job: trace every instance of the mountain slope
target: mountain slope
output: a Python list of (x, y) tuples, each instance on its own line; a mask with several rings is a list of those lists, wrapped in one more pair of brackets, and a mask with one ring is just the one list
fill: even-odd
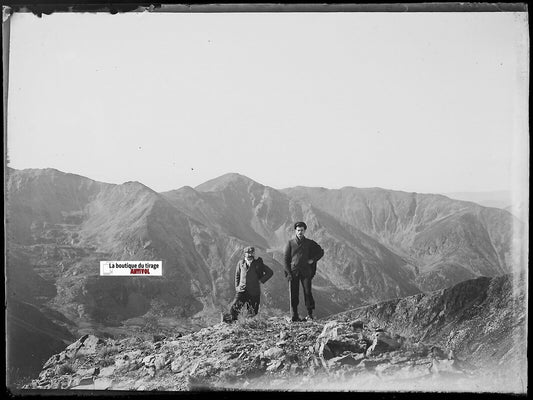
[(510, 285), (514, 277), (504, 276), (496, 278), (478, 278), (445, 290), (364, 307), (337, 315), (329, 319), (292, 324), (281, 318), (259, 316), (252, 318), (241, 317), (235, 324), (220, 323), (184, 336), (131, 337), (115, 340), (85, 336), (48, 360), (37, 378), (27, 385), (27, 389), (57, 388), (144, 391), (223, 389), (306, 391), (310, 390), (492, 392), (525, 393), (527, 389), (527, 371), (525, 347), (527, 323), (523, 287)]
[(453, 349), (458, 358), (468, 358), (471, 362), (493, 368), (524, 361), (523, 355), (526, 351), (527, 323), (527, 294), (524, 282), (524, 276), (520, 277), (507, 274), (492, 278), (482, 277), (462, 282), (452, 287), (425, 294), (420, 294), (406, 298), (381, 303), (341, 313), (327, 318), (348, 321), (360, 319), (378, 326), (386, 326), (389, 331), (405, 337), (410, 337), (415, 341), (444, 344), (448, 348)]
[[(7, 267), (8, 287), (14, 300), (32, 305), (51, 322), (75, 335), (96, 334), (115, 336), (154, 329), (185, 331), (214, 322), (229, 306), (234, 295), (234, 270), (245, 246), (254, 245), (258, 255), (275, 271), (274, 276), (263, 288), (261, 312), (288, 313), (288, 285), (283, 274), (283, 247), (294, 234), (293, 223), (302, 219), (309, 227), (307, 234), (324, 248), (325, 256), (318, 264), (317, 275), (313, 281), (318, 318), (360, 306), (407, 296), (426, 290), (439, 289), (479, 275), (496, 275), (509, 271), (512, 264), (510, 234), (513, 225), (507, 213), (447, 199), (443, 196), (404, 194), (378, 189), (362, 194), (352, 188), (335, 191), (308, 188), (279, 191), (237, 174), (223, 175), (195, 188), (186, 187), (165, 193), (157, 193), (137, 181), (117, 185), (96, 182), (84, 177), (50, 170), (9, 170), (7, 186)], [(103, 260), (150, 260), (163, 262), (163, 277), (99, 277), (99, 262)]]
[(306, 220), (311, 238), (317, 241), (325, 250), (325, 257), (320, 261), (316, 282), (317, 289), (333, 297), (343, 307), (352, 306), (419, 292), (414, 282), (414, 269), (409, 263), (383, 246), (376, 240), (355, 229), (348, 230), (330, 215), (304, 202), (292, 199), (277, 190), (262, 185), (239, 174), (227, 174), (203, 184), (194, 189), (188, 187), (163, 194), (174, 206), (190, 216), (213, 228), (224, 232), (256, 246), (263, 247), (271, 251), (278, 262), (282, 264), (282, 253), (288, 238), (294, 235), (293, 225), (295, 221)]
[(64, 173), (54, 169), (29, 169), (21, 171), (8, 168), (7, 173), (7, 184), (5, 196), (9, 239), (19, 243), (32, 244), (32, 229), (46, 222), (52, 224), (79, 220), (82, 216), (84, 206), (103, 188), (109, 185), (77, 175)]
[(22, 248), (13, 244), (8, 250), (5, 273), (6, 283), (6, 355), (7, 365), (6, 376), (8, 385), (16, 382), (23, 377), (31, 376), (37, 374), (44, 362), (52, 353), (60, 351), (75, 338), (64, 325), (53, 322), (55, 313), (42, 305), (46, 300), (52, 298), (56, 295), (56, 289), (52, 283), (45, 280), (34, 271)]
[[(62, 181), (59, 171), (39, 171), (37, 179), (30, 179), (36, 171), (14, 171), (10, 185), (10, 207), (13, 217), (8, 223), (8, 233), (15, 232), (23, 219), (31, 237), (18, 238), (15, 234), (7, 245), (11, 248), (19, 246), (31, 269), (49, 285), (58, 287), (52, 296), (43, 300), (80, 326), (99, 324), (114, 326), (128, 319), (155, 313), (177, 318), (188, 318), (200, 312), (202, 317), (218, 318), (218, 312), (227, 308), (234, 295), (233, 282), (234, 267), (247, 243), (212, 229), (180, 212), (163, 197), (140, 183), (130, 182), (120, 185), (95, 185), (89, 196), (68, 196), (61, 192), (67, 183), (58, 184), (55, 191), (51, 182)], [(100, 260), (163, 260), (163, 277), (99, 277), (99, 264)], [(286, 292), (279, 264), (266, 251), (263, 255), (266, 263), (279, 272), (273, 281), (278, 283), (266, 291), (264, 304), (277, 308), (286, 307), (285, 296)], [(17, 203), (29, 204), (33, 201), (40, 204), (39, 213), (29, 213), (30, 219), (25, 222)], [(21, 263), (21, 257), (15, 257), (13, 252), (8, 252), (10, 270), (17, 271)], [(87, 180), (79, 176), (80, 183), (72, 183), (72, 175), (63, 174), (69, 185), (84, 188)], [(332, 313), (342, 309), (325, 298), (322, 303)], [(67, 210), (75, 210), (77, 218), (58, 209), (57, 203)], [(27, 193), (40, 193), (43, 186), (47, 189), (35, 199)], [(39, 198), (47, 200), (41, 204)]]
[(473, 203), (452, 200), (440, 195), (432, 195), (391, 191), (377, 188), (367, 189), (359, 189), (350, 187), (334, 190), (319, 188), (296, 187), (282, 190), (287, 194), (296, 199), (307, 201), (337, 218), (352, 229), (359, 229), (407, 259), (417, 267), (419, 272), (416, 282), (422, 290), (433, 290), (451, 285), (476, 276), (493, 276), (513, 271), (513, 265), (519, 268), (512, 258), (512, 243), (513, 225), (520, 223), (508, 213), (502, 210), (485, 208)]
[(74, 340), (74, 336), (65, 328), (55, 323), (39, 309), (32, 304), (20, 301), (14, 298), (9, 298), (7, 302), (6, 315), (6, 378), (7, 384), (11, 385), (24, 378), (38, 374), (44, 362), (53, 354), (60, 351), (68, 344)]

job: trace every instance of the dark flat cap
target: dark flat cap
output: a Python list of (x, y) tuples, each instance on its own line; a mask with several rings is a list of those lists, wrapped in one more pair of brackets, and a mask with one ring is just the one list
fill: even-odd
[(299, 228), (297, 227), (302, 227), (306, 230), (307, 229), (307, 225), (303, 222), (299, 221), (301, 222), (296, 222), (294, 225), (294, 229)]

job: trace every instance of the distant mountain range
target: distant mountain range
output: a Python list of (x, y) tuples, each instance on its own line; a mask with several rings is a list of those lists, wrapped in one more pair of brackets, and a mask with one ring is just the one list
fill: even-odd
[(502, 191), (494, 191), (472, 192), (455, 192), (443, 193), (444, 195), (453, 199), (468, 201), (474, 202), (486, 207), (492, 207), (504, 209), (508, 209), (513, 203), (512, 193), (509, 191), (500, 190)]
[(378, 188), (370, 189), (359, 189), (350, 187), (334, 190), (319, 188), (296, 187), (285, 189), (284, 193), (302, 201), (306, 201), (336, 217), (348, 229), (357, 229), (374, 238), (415, 267), (416, 275), (413, 280), (422, 291), (437, 290), (476, 276), (492, 276), (512, 271), (511, 247), (512, 225), (519, 222), (506, 211), (492, 208), (486, 208), (473, 203), (453, 200), (441, 195), (421, 194), (386, 190)]
[[(52, 324), (46, 332), (62, 332), (58, 337), (97, 331), (111, 335), (154, 320), (170, 324), (174, 320), (204, 325), (216, 320), (220, 311), (227, 308), (234, 294), (233, 281), (234, 269), (246, 245), (255, 245), (258, 254), (276, 273), (263, 288), (263, 309), (288, 311), (288, 286), (283, 276), (282, 253), (284, 245), (293, 234), (293, 223), (302, 219), (308, 226), (307, 234), (326, 250), (314, 281), (318, 316), (326, 316), (360, 306), (448, 287), (462, 281), (480, 276), (495, 276), (524, 269), (512, 255), (513, 225), (521, 223), (506, 211), (435, 195), (348, 187), (337, 190), (303, 187), (276, 190), (238, 174), (227, 174), (196, 186), (158, 193), (138, 182), (128, 182), (120, 185), (108, 184), (51, 169), (8, 170), (6, 199), (7, 269), (8, 308), (17, 301), (31, 305), (35, 318), (17, 314), (20, 307), (13, 307), (13, 318), (26, 318), (26, 324), (36, 326), (41, 316)], [(163, 277), (99, 277), (99, 260), (163, 260)]]

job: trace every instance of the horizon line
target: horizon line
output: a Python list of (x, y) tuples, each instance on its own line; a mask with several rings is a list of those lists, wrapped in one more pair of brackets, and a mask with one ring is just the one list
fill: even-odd
[(370, 186), (364, 187), (348, 185), (336, 188), (317, 185), (312, 186), (300, 185), (289, 186), (280, 188), (272, 187), (239, 172), (227, 172), (205, 181), (195, 186), (185, 185), (176, 188), (165, 190), (156, 190), (139, 180), (129, 180), (119, 183), (109, 182), (101, 180), (97, 180), (90, 177), (73, 172), (67, 172), (54, 167), (36, 168), (38, 167), (20, 168), (15, 168), (7, 165), (3, 176), (6, 180), (9, 170), (24, 172), (22, 171), (36, 170), (41, 171), (52, 170), (67, 175), (75, 175), (95, 182), (113, 185), (122, 185), (127, 183), (136, 182), (145, 186), (157, 193), (164, 193), (182, 189), (188, 187), (196, 190), (196, 188), (207, 183), (229, 175), (237, 175), (263, 186), (271, 188), (275, 190), (280, 191), (297, 188), (323, 189), (328, 190), (356, 189), (367, 190), (375, 189), (388, 191), (421, 194), (435, 194), (440, 195), (469, 193), (470, 194), (479, 194), (501, 192), (512, 194), (514, 192), (509, 189), (500, 189), (473, 191), (461, 190), (432, 192), (422, 191), (415, 191), (403, 189), (394, 189), (377, 186)]

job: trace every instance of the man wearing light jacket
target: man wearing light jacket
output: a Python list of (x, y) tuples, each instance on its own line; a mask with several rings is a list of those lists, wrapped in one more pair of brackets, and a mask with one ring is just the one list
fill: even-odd
[(261, 291), (260, 287), (260, 283), (265, 283), (273, 276), (273, 271), (263, 263), (262, 258), (255, 258), (255, 250), (252, 246), (244, 248), (244, 258), (238, 262), (235, 273), (235, 283), (236, 295), (230, 309), (231, 319), (233, 321), (237, 320), (238, 314), (244, 305), (248, 305), (254, 316), (258, 313), (259, 308)]
[(294, 224), (296, 236), (289, 241), (285, 249), (285, 254), (284, 258), (285, 264), (285, 275), (289, 281), (290, 291), (290, 298), (292, 313), (292, 321), (295, 322), (301, 321), (298, 314), (299, 294), (299, 287), (301, 282), (304, 294), (304, 299), (308, 314), (307, 319), (313, 319), (313, 312), (315, 305), (311, 290), (311, 282), (316, 273), (317, 263), (324, 255), (324, 250), (314, 241), (305, 237), (305, 232), (308, 226), (303, 222), (298, 222)]

